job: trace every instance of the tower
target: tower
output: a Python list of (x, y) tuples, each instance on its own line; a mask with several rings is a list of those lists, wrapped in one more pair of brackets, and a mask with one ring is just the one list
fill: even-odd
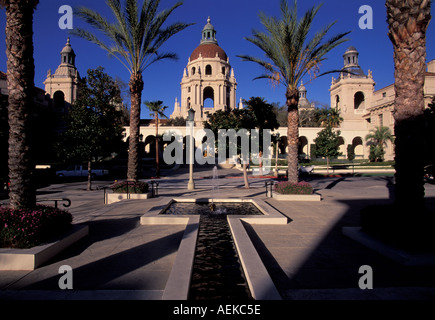
[(307, 98), (307, 90), (301, 81), (301, 84), (298, 89), (299, 93), (299, 100), (298, 107), (299, 111), (311, 109), (314, 109), (314, 106), (311, 104)]
[(375, 84), (370, 70), (366, 76), (359, 64), (359, 54), (355, 47), (351, 46), (345, 52), (343, 56), (344, 62), (343, 70), (337, 79), (333, 78), (330, 90), (331, 108), (338, 108), (343, 121), (340, 128), (347, 129), (362, 130), (367, 129), (367, 122), (364, 117), (368, 110), (371, 104), (373, 96)]
[(218, 44), (216, 37), (216, 31), (209, 17), (207, 23), (202, 30), (200, 44), (191, 54), (186, 67), (183, 72), (183, 76), (181, 82), (181, 101), (176, 100), (173, 113), (170, 118), (180, 117), (187, 118), (187, 112), (191, 107), (195, 112), (195, 121), (203, 121), (207, 120), (208, 115), (220, 110), (228, 110), (237, 108), (236, 97), (236, 93), (237, 85), (233, 70), (230, 65), (228, 56), (225, 52)]
[(75, 53), (71, 46), (69, 36), (65, 46), (60, 53), (61, 57), (61, 62), (54, 74), (52, 74), (50, 69), (47, 74), (47, 78), (44, 82), (46, 92), (54, 101), (54, 108), (59, 111), (63, 109), (66, 103), (71, 104), (76, 99), (78, 86), (79, 74), (75, 65)]

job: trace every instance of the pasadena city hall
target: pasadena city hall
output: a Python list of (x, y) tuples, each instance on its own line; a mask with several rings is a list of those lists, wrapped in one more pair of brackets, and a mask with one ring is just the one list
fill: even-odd
[[(364, 139), (371, 129), (380, 126), (387, 126), (394, 132), (393, 106), (395, 93), (393, 84), (375, 91), (375, 82), (372, 71), (368, 70), (367, 74), (363, 71), (358, 62), (359, 54), (356, 48), (351, 46), (343, 54), (344, 69), (352, 73), (341, 73), (337, 78), (333, 78), (330, 88), (330, 107), (338, 109), (343, 120), (339, 128), (341, 132), (340, 139), (340, 150), (345, 158), (348, 144), (352, 144), (355, 148), (356, 159), (368, 158), (369, 152), (369, 147)], [(195, 111), (195, 122), (196, 128), (202, 128), (202, 122), (206, 120), (208, 115), (220, 110), (230, 110), (243, 107), (241, 97), (238, 103), (236, 95), (237, 85), (234, 70), (225, 51), (219, 46), (216, 36), (216, 31), (209, 18), (203, 29), (199, 46), (193, 50), (189, 58), (181, 80), (181, 98), (175, 98), (174, 110), (170, 118), (180, 117), (187, 118), (190, 107)], [(55, 105), (59, 103), (71, 104), (77, 96), (79, 74), (75, 66), (75, 54), (68, 39), (66, 45), (61, 52), (61, 63), (53, 75), (49, 70), (45, 82), (45, 94), (53, 100)], [(299, 131), (300, 141), (300, 154), (310, 155), (310, 148), (322, 128), (301, 127)], [(427, 63), (424, 90), (426, 107), (431, 102), (435, 92), (435, 59)], [(142, 120), (140, 130), (146, 151), (152, 150), (151, 146), (155, 140), (155, 121)], [(300, 94), (299, 110), (315, 107), (308, 100), (307, 90), (302, 83), (299, 88)], [(280, 135), (280, 153), (286, 153), (287, 127), (280, 127), (277, 131)], [(163, 134), (165, 130), (178, 130), (185, 135), (186, 127), (159, 127), (159, 134)], [(390, 141), (386, 149), (385, 159), (390, 160), (394, 158), (394, 150)], [(129, 127), (126, 127), (125, 138), (129, 137)], [(201, 140), (195, 142), (198, 147), (202, 144)]]

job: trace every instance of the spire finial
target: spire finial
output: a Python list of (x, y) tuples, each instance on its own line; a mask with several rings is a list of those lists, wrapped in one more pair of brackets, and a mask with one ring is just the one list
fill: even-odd
[(211, 21), (210, 16), (208, 16), (207, 23), (209, 23), (210, 25)]

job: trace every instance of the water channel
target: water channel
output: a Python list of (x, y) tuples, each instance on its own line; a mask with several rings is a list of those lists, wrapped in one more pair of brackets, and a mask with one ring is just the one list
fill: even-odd
[(186, 215), (199, 214), (200, 218), (198, 235), (189, 296), (189, 300), (237, 299), (241, 300), (252, 299), (237, 252), (227, 220), (227, 215), (262, 215), (261, 211), (251, 203), (240, 202), (236, 203), (221, 203), (217, 202), (205, 203), (193, 203), (173, 202), (163, 214), (176, 215)]

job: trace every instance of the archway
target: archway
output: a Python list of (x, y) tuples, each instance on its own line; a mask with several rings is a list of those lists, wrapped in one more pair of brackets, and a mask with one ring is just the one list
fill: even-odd
[(308, 146), (309, 148), (308, 139), (304, 136), (300, 136), (299, 138), (298, 151), (298, 155), (300, 160), (305, 159), (309, 157), (309, 153)]
[(203, 96), (204, 102), (203, 104), (204, 108), (214, 108), (214, 91), (212, 87), (207, 87), (204, 89)]
[(355, 158), (363, 158), (364, 156), (364, 154), (363, 141), (361, 137), (357, 136), (352, 141), (352, 145), (354, 149)]
[(153, 135), (149, 135), (145, 138), (144, 145), (144, 149), (145, 153), (149, 154), (150, 155), (154, 155), (155, 157), (155, 136)]
[(365, 98), (363, 92), (359, 91), (360, 92), (355, 93), (354, 98), (354, 109), (357, 110), (361, 110), (365, 109)]
[(60, 91), (56, 91), (53, 96), (54, 108), (57, 111), (63, 111), (65, 106), (65, 96), (64, 92), (59, 90)]
[(338, 142), (339, 150), (338, 150), (341, 154), (342, 155), (338, 157), (345, 157), (345, 156), (347, 153), (347, 149), (346, 147), (344, 138), (340, 136), (338, 139)]
[(279, 145), (280, 154), (286, 154), (287, 152), (288, 143), (287, 136), (281, 136), (279, 140), (279, 142), (278, 147)]

